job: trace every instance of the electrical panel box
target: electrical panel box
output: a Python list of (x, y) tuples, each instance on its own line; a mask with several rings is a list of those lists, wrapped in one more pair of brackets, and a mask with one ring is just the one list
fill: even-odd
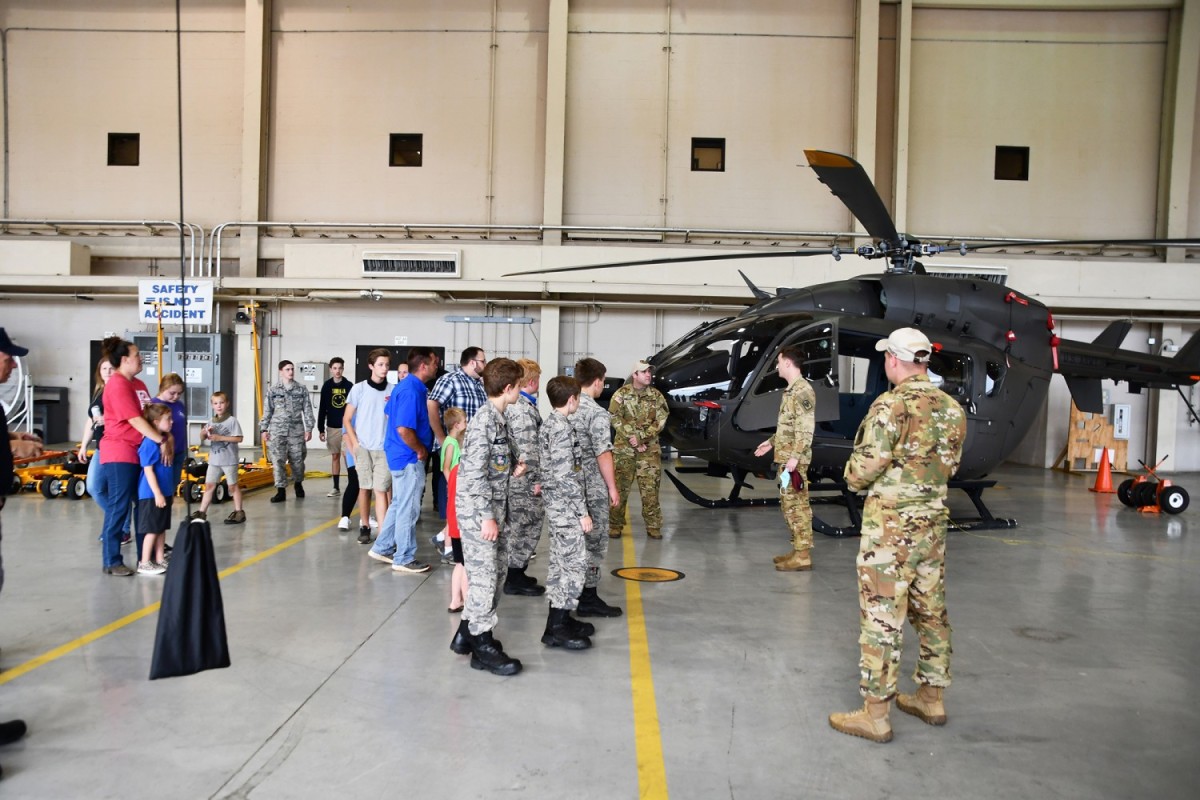
[(319, 394), (325, 382), (330, 377), (328, 366), (325, 362), (300, 362), (296, 376), (296, 379), (311, 393)]
[(186, 337), (186, 352), (184, 348), (184, 336), (178, 332), (164, 335), (162, 365), (158, 363), (157, 338), (155, 334), (133, 333), (126, 337), (138, 347), (143, 359), (143, 371), (140, 376), (152, 394), (156, 394), (162, 374), (177, 373), (183, 378), (186, 389), (184, 399), (189, 422), (203, 422), (211, 419), (211, 394), (219, 390), (225, 392), (232, 398), (234, 394), (233, 380), (234, 368), (234, 338), (233, 334), (188, 333)]

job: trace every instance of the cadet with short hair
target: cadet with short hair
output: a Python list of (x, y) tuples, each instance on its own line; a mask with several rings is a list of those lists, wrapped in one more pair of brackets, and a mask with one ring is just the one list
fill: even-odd
[(828, 721), (838, 731), (881, 743), (893, 738), (888, 715), (890, 700), (895, 696), (905, 615), (916, 630), (920, 645), (914, 680), (920, 685), (916, 695), (898, 695), (897, 707), (935, 726), (947, 722), (941, 691), (950, 684), (951, 633), (944, 598), (947, 483), (959, 466), (966, 433), (966, 418), (957, 402), (932, 384), (926, 374), (933, 346), (922, 332), (903, 327), (875, 345), (885, 351), (885, 372), (894, 389), (877, 397), (859, 427), (853, 451), (844, 472), (847, 485), (857, 490), (867, 489), (857, 563), (861, 615), (860, 642), (860, 692), (866, 701), (861, 711), (831, 714)]
[(352, 386), (351, 382), (343, 377), (344, 367), (344, 359), (340, 357), (332, 357), (328, 364), (331, 376), (322, 386), (317, 417), (317, 427), (320, 440), (325, 443), (332, 460), (332, 476), (333, 488), (327, 496), (336, 497), (340, 495), (340, 477), (342, 456), (343, 426), (343, 416), (349, 392)]
[(516, 362), (523, 370), (520, 383), (520, 394), (517, 400), (506, 408), (505, 417), (518, 459), (526, 464), (526, 473), (510, 480), (508, 510), (508, 568), (503, 590), (506, 595), (542, 596), (545, 592), (545, 587), (538, 585), (535, 578), (525, 573), (539, 538), (545, 516), (540, 489), (538, 433), (543, 421), (537, 409), (537, 395), (541, 374), (540, 366), (534, 360), (522, 358)]
[(608, 408), (615, 433), (613, 445), (615, 480), (620, 501), (611, 515), (609, 537), (619, 539), (624, 525), (629, 494), (636, 479), (641, 494), (642, 516), (650, 538), (661, 539), (662, 515), (659, 497), (662, 469), (658, 437), (668, 418), (668, 407), (664, 396), (651, 385), (651, 365), (639, 360), (634, 366), (630, 379), (613, 394)]
[(547, 386), (547, 396), (554, 410), (538, 433), (543, 498), (550, 530), (550, 549), (547, 585), (550, 610), (546, 628), (541, 640), (546, 645), (578, 650), (592, 647), (590, 637), (595, 626), (575, 620), (569, 613), (578, 606), (578, 599), (583, 589), (588, 560), (585, 536), (593, 530), (593, 522), (588, 512), (583, 481), (583, 454), (575, 430), (567, 418), (578, 409), (580, 391), (578, 380), (560, 376), (551, 379)]
[(514, 675), (521, 671), (521, 662), (508, 656), (491, 634), (498, 620), (496, 611), (507, 564), (506, 510), (510, 477), (523, 475), (525, 466), (517, 461), (504, 416), (505, 409), (517, 399), (522, 371), (520, 366), (510, 359), (500, 358), (489, 362), (483, 371), (483, 385), (489, 399), (468, 423), (458, 468), (455, 503), (468, 581), (467, 597), (460, 625), (450, 645), (453, 651), (460, 654), (471, 653), (471, 667), (500, 675)]
[(620, 497), (616, 489), (612, 450), (610, 415), (595, 401), (604, 390), (605, 365), (594, 358), (585, 358), (575, 364), (575, 376), (581, 387), (579, 407), (569, 418), (576, 431), (584, 456), (584, 481), (588, 507), (594, 529), (586, 535), (588, 554), (588, 566), (577, 612), (579, 616), (617, 617), (623, 613), (619, 607), (608, 605), (599, 597), (597, 588), (600, 580), (600, 569), (607, 552), (610, 509), (618, 505)]
[(286, 500), (287, 469), (290, 464), (295, 494), (298, 499), (304, 498), (305, 458), (314, 423), (314, 415), (307, 389), (294, 380), (294, 364), (288, 360), (281, 360), (278, 365), (279, 381), (268, 389), (260, 426), (263, 443), (270, 445), (270, 453), (274, 471), (274, 484), (278, 490), (271, 500), (274, 504)]
[[(791, 534), (792, 552), (773, 558), (777, 571), (807, 571), (812, 569), (811, 551), (813, 544), (812, 517), (806, 474), (812, 458), (812, 440), (814, 435), (816, 398), (814, 390), (802, 374), (803, 352), (798, 346), (787, 346), (781, 349), (776, 361), (777, 372), (788, 384), (780, 404), (776, 432), (756, 448), (755, 455), (760, 457), (774, 449), (774, 461), (780, 474), (788, 473), (788, 482), (781, 486), (780, 505)], [(799, 487), (791, 478), (792, 473), (799, 477)]]
[(387, 378), (390, 367), (391, 352), (386, 348), (375, 348), (368, 353), (368, 377), (350, 388), (343, 414), (344, 441), (350, 448), (355, 461), (359, 485), (358, 498), (361, 525), (357, 541), (361, 544), (371, 544), (369, 521), (371, 498), (374, 498), (375, 518), (382, 525), (388, 510), (388, 492), (391, 487), (392, 479), (385, 450), (387, 431), (386, 407), (390, 396), (390, 387)]

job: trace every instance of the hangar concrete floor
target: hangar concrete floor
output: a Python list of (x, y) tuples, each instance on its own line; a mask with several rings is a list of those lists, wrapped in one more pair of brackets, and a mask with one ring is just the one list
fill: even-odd
[[(446, 613), (449, 568), (418, 576), (394, 574), (335, 526), (337, 502), (324, 497), (329, 481), (310, 479), (308, 500), (271, 506), (264, 491), (251, 496), (245, 527), (213, 526), (218, 562), (228, 573), (222, 581), (233, 666), (187, 678), (147, 681), (161, 578), (115, 578), (101, 574), (95, 505), (27, 494), (12, 499), (2, 513), (7, 580), (0, 603), (0, 719), (24, 717), (31, 728), (24, 741), (0, 749), (0, 793), (13, 798), (327, 798), (331, 797), (736, 798), (918, 796), (990, 798), (1194, 797), (1200, 781), (1200, 723), (1194, 691), (1200, 656), (1200, 531), (1193, 510), (1176, 517), (1143, 516), (1122, 507), (1114, 496), (1089, 493), (1090, 478), (1008, 467), (988, 498), (996, 514), (1020, 519), (1017, 530), (952, 533), (948, 551), (948, 599), (955, 634), (954, 687), (947, 693), (949, 725), (938, 729), (893, 711), (894, 742), (882, 746), (835, 733), (826, 715), (857, 705), (857, 605), (853, 566), (858, 541), (818, 538), (814, 573), (777, 574), (769, 559), (786, 544), (778, 509), (703, 510), (663, 487), (668, 533), (662, 542), (648, 541), (636, 517), (633, 536), (612, 543), (608, 566), (663, 566), (686, 574), (676, 583), (632, 583), (606, 574), (601, 594), (629, 612), (618, 620), (596, 620), (595, 648), (579, 654), (545, 649), (538, 641), (546, 614), (543, 599), (504, 597), (498, 635), (526, 669), (510, 679), (475, 671), (446, 648), (459, 617)], [(420, 556), (432, 556), (428, 536), (439, 527), (427, 512), (419, 527)], [(915, 645), (909, 629), (902, 687), (908, 685)], [(717, 494), (716, 481), (691, 478), (705, 492)], [(545, 576), (545, 544), (531, 572)], [(953, 507), (965, 516), (970, 504), (956, 497)], [(1197, 475), (1181, 479), (1200, 494)]]

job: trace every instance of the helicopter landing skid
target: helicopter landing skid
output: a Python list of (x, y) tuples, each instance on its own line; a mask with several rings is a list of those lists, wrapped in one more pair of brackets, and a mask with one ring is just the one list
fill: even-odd
[(949, 488), (962, 490), (971, 500), (979, 514), (979, 518), (962, 520), (951, 519), (950, 524), (955, 528), (961, 530), (988, 530), (1014, 528), (1018, 526), (1018, 522), (1014, 519), (1008, 518), (997, 518), (993, 516), (982, 499), (983, 490), (994, 486), (997, 482), (993, 480), (984, 481), (980, 480), (951, 480), (948, 484)]
[(668, 477), (687, 501), (706, 508), (727, 508), (772, 506), (780, 504), (778, 498), (740, 498), (740, 492), (743, 487), (752, 488), (745, 480), (744, 474), (740, 476), (734, 476), (734, 484), (728, 497), (717, 499), (710, 499), (701, 496), (687, 486), (670, 470), (664, 470), (664, 474)]

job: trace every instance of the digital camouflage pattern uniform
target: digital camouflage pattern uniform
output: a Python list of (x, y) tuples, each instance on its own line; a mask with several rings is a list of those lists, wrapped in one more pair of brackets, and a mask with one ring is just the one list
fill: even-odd
[(304, 435), (311, 431), (315, 423), (315, 417), (307, 389), (297, 381), (287, 388), (282, 382), (272, 385), (268, 390), (264, 406), (264, 413), (260, 423), (260, 430), (269, 432), (268, 448), (273, 466), (274, 484), (277, 488), (284, 488), (287, 484), (286, 465), (290, 463), (293, 481), (298, 483), (304, 481), (307, 446)]
[(902, 627), (906, 615), (919, 636), (920, 650), (914, 678), (917, 683), (942, 688), (950, 685), (951, 632), (944, 597), (944, 555), (948, 512), (943, 503), (949, 478), (957, 471), (966, 434), (966, 419), (957, 402), (933, 385), (925, 375), (915, 375), (875, 399), (858, 431), (854, 449), (843, 473), (848, 484), (856, 490), (869, 489), (863, 512), (857, 569), (860, 587), (860, 692), (870, 700), (890, 700), (895, 694), (902, 647)]
[(774, 454), (774, 463), (781, 467), (794, 456), (797, 460), (796, 471), (805, 478), (803, 488), (796, 490), (790, 485), (781, 491), (780, 504), (783, 515), (791, 533), (793, 549), (797, 551), (811, 550), (813, 543), (812, 517), (806, 473), (812, 458), (812, 441), (814, 433), (816, 400), (815, 393), (808, 381), (801, 376), (784, 391), (780, 406), (776, 431), (770, 438)]
[(585, 535), (588, 554), (588, 564), (585, 580), (585, 588), (596, 588), (600, 580), (600, 568), (607, 553), (610, 503), (608, 491), (597, 462), (597, 457), (612, 450), (610, 416), (589, 394), (581, 393), (578, 410), (569, 417), (580, 443), (583, 456), (584, 487), (587, 506), (593, 522), (593, 531)]
[[(610, 401), (609, 408), (615, 435), (613, 444), (615, 479), (621, 502), (611, 513), (610, 529), (613, 535), (619, 535), (624, 526), (627, 510), (628, 495), (636, 478), (641, 496), (643, 518), (648, 532), (655, 536), (661, 531), (663, 523), (659, 495), (662, 470), (661, 465), (661, 450), (657, 437), (667, 422), (668, 410), (666, 400), (657, 389), (651, 387), (638, 391), (628, 382), (615, 392)], [(630, 437), (635, 437), (639, 444), (648, 447), (644, 452), (638, 452), (629, 442)]]
[[(458, 469), (455, 509), (459, 527), (468, 582), (468, 591), (462, 618), (469, 621), (469, 632), (476, 636), (493, 629), (498, 621), (496, 610), (507, 566), (507, 535), (506, 516), (510, 477), (516, 461), (505, 418), (489, 401), (470, 420), (464, 437)], [(484, 520), (496, 520), (499, 530), (498, 539), (492, 543), (481, 538)]]
[(551, 608), (575, 610), (584, 584), (588, 563), (588, 551), (580, 520), (588, 511), (584, 488), (584, 461), (583, 450), (573, 427), (566, 417), (553, 412), (540, 429), (539, 438), (542, 490), (551, 541), (546, 588)]
[(545, 515), (542, 497), (533, 494), (533, 487), (540, 482), (538, 432), (543, 422), (536, 406), (525, 395), (521, 395), (516, 402), (506, 407), (505, 416), (517, 460), (526, 462), (526, 472), (521, 476), (510, 479), (507, 524), (508, 547), (507, 564), (509, 568), (522, 569), (526, 568), (539, 540)]

